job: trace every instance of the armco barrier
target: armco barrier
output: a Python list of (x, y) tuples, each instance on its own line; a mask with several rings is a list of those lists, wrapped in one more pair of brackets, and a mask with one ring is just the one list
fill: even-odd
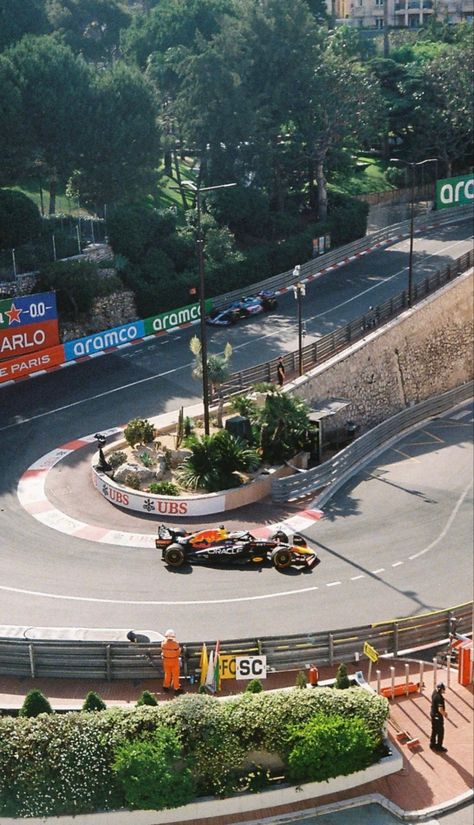
[[(22, 378), (36, 377), (50, 370), (73, 365), (83, 360), (133, 345), (154, 336), (198, 322), (197, 317), (191, 317), (198, 304), (172, 310), (113, 329), (105, 330), (65, 344), (65, 362), (51, 357), (40, 358), (40, 350), (30, 366), (25, 360), (0, 372), (0, 387)], [(211, 306), (218, 308), (243, 295), (265, 288), (275, 289), (279, 295), (287, 292), (298, 279), (309, 282), (379, 247), (390, 244), (409, 234), (409, 220), (386, 228), (303, 264), (297, 277), (291, 272), (286, 272), (260, 282), (206, 301), (206, 312), (210, 311)], [(415, 219), (416, 232), (425, 227), (441, 226), (454, 220), (463, 220), (470, 212), (471, 206), (450, 209)], [(245, 372), (251, 383), (271, 379), (271, 363), (257, 368), (255, 374)], [(284, 359), (286, 370), (295, 369), (295, 354)], [(237, 389), (250, 385), (242, 381), (242, 372), (237, 379)], [(177, 319), (167, 326), (164, 316)], [(233, 376), (230, 391), (236, 390)], [(180, 315), (184, 318), (181, 324)]]
[[(375, 249), (389, 244), (409, 235), (410, 229), (410, 221), (406, 220), (389, 226), (361, 238), (342, 247), (337, 248), (302, 264), (298, 275), (293, 275), (293, 270), (289, 270), (241, 289), (237, 289), (216, 297), (212, 299), (214, 308), (219, 309), (249, 293), (255, 293), (263, 289), (269, 289), (281, 293), (288, 291), (297, 281), (308, 282)], [(432, 212), (414, 219), (414, 225), (415, 233), (429, 227), (440, 226), (453, 220), (462, 220), (472, 215), (472, 206), (462, 206), (439, 212)]]
[[(452, 617), (456, 616), (458, 629), (469, 631), (472, 617), (472, 602), (447, 609), (409, 618), (356, 627), (320, 632), (248, 639), (237, 639), (221, 642), (221, 653), (231, 655), (266, 655), (269, 671), (283, 671), (303, 668), (313, 663), (322, 666), (354, 660), (355, 654), (362, 655), (364, 642), (368, 641), (381, 654), (397, 655), (413, 648), (432, 645), (449, 638)], [(30, 678), (66, 678), (104, 680), (137, 679), (153, 679), (162, 676), (160, 646), (145, 646), (114, 642), (33, 641), (3, 638), (0, 641), (0, 675)], [(201, 643), (184, 643), (183, 648), (183, 675), (195, 677), (198, 673)], [(216, 641), (205, 640), (208, 648), (212, 649)], [(146, 655), (148, 650), (152, 651), (152, 663)]]
[[(474, 382), (470, 381), (435, 398), (428, 399), (413, 407), (403, 410), (362, 435), (347, 447), (322, 464), (309, 470), (284, 478), (272, 480), (272, 500), (279, 503), (297, 500), (328, 487), (333, 491), (350, 475), (361, 461), (365, 461), (381, 447), (395, 437), (399, 437), (405, 431), (428, 418), (438, 415), (471, 398), (474, 392)], [(321, 506), (322, 502), (318, 499), (317, 505)]]
[[(303, 371), (306, 372), (366, 336), (371, 330), (397, 316), (408, 307), (408, 295), (406, 290), (400, 293), (392, 296), (383, 303), (374, 307), (367, 313), (354, 319), (345, 326), (337, 329), (302, 348)], [(472, 250), (457, 259), (449, 266), (439, 270), (414, 286), (412, 299), (415, 304), (434, 292), (470, 268), (474, 262), (474, 251)], [(218, 390), (224, 398), (248, 388), (257, 383), (275, 381), (277, 358), (271, 361), (234, 373)], [(299, 352), (295, 351), (283, 356), (283, 362), (287, 375), (296, 372), (298, 367)]]

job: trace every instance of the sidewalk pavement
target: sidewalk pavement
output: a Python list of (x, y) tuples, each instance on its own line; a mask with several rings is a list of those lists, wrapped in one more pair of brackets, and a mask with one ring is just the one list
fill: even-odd
[[(452, 667), (449, 676), (446, 669), (438, 667), (436, 679), (431, 665), (424, 663), (423, 691), (390, 700), (391, 713), (388, 728), (389, 737), (403, 755), (404, 766), (401, 772), (362, 786), (354, 790), (318, 798), (313, 807), (332, 805), (364, 795), (383, 797), (407, 814), (423, 811), (432, 815), (453, 807), (457, 800), (468, 798), (473, 789), (473, 685), (462, 687), (457, 683), (457, 670)], [(88, 691), (93, 690), (100, 694), (108, 706), (132, 707), (143, 690), (154, 692), (158, 701), (174, 701), (169, 695), (162, 692), (161, 680), (126, 681), (106, 683), (101, 681), (44, 679), (21, 679), (3, 676), (0, 680), (0, 708), (19, 708), (27, 692), (34, 687), (40, 689), (48, 698), (55, 710), (79, 709)], [(430, 700), (434, 681), (448, 684), (445, 697), (448, 714), (445, 724), (445, 744), (448, 749), (447, 753), (441, 754), (430, 750)], [(395, 684), (405, 683), (405, 661), (388, 659), (380, 659), (372, 669), (371, 686), (376, 689), (376, 669), (380, 670), (381, 688), (390, 686), (390, 666), (395, 666)], [(295, 686), (296, 671), (271, 674), (265, 682), (265, 690)], [(419, 738), (419, 746), (412, 749), (395, 740), (395, 728), (407, 730), (412, 738)], [(225, 680), (221, 696), (237, 693), (245, 689), (245, 683)], [(420, 677), (419, 661), (412, 660), (409, 665), (409, 680), (416, 683)], [(320, 681), (335, 677), (336, 667), (319, 668)], [(261, 817), (281, 815), (289, 811), (270, 809), (260, 812)], [(348, 670), (350, 675), (360, 668), (368, 678), (368, 665), (359, 663)], [(290, 811), (301, 811), (310, 807), (310, 802), (292, 804)], [(195, 685), (185, 688), (190, 693), (198, 691)]]

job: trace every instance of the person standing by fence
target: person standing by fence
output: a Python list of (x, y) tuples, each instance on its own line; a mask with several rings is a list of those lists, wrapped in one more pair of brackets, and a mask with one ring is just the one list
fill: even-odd
[(163, 690), (167, 693), (172, 685), (176, 694), (181, 693), (180, 682), (180, 665), (181, 647), (177, 641), (174, 630), (170, 629), (166, 631), (164, 640), (161, 644), (161, 652), (163, 663), (164, 674), (163, 685)]
[(285, 375), (285, 370), (282, 357), (281, 356), (278, 358), (277, 367), (277, 378), (279, 386), (282, 387), (284, 383)]
[(431, 723), (432, 727), (430, 743), (430, 749), (440, 752), (445, 752), (448, 750), (443, 746), (444, 732), (444, 720), (447, 716), (444, 697), (445, 687), (444, 683), (439, 683), (433, 692), (431, 700)]

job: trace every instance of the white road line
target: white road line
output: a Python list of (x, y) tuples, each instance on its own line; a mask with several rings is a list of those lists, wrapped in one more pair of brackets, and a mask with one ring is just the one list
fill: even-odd
[[(304, 321), (308, 322), (321, 318), (345, 306), (376, 289), (384, 286), (392, 280), (409, 269), (407, 265), (383, 281), (373, 285), (367, 289), (348, 299), (324, 312), (318, 314), (314, 316), (306, 317)], [(465, 240), (460, 240), (442, 250), (443, 254), (449, 250), (454, 248), (461, 243), (465, 243)], [(423, 258), (423, 264), (431, 258), (438, 257), (438, 254), (434, 253)]]
[(336, 586), (341, 584), (341, 581), (333, 581), (335, 582), (326, 583), (326, 586), (329, 587)]
[(223, 604), (263, 600), (282, 597), (299, 595), (303, 593), (315, 591), (319, 589), (317, 586), (305, 588), (293, 591), (285, 591), (254, 596), (208, 600), (168, 601), (154, 600), (122, 600), (54, 594), (40, 591), (35, 591), (4, 586), (0, 586), (0, 590), (6, 592), (10, 592), (28, 595), (34, 597), (39, 597), (57, 600), (73, 601), (104, 604), (129, 605), (154, 606), (183, 606)]
[(353, 581), (359, 580), (365, 578), (365, 575), (363, 574), (358, 575), (353, 577), (352, 576), (350, 580)]
[(438, 543), (444, 539), (456, 517), (457, 514), (463, 502), (470, 490), (473, 486), (473, 482), (471, 481), (462, 493), (452, 511), (444, 528), (436, 539), (432, 543), (422, 550), (415, 554), (409, 556), (409, 560), (414, 560), (425, 554), (434, 548)]
[(455, 414), (449, 416), (450, 419), (454, 420), (458, 420), (466, 417), (470, 415), (472, 415), (472, 411), (469, 409), (467, 410), (463, 410)]
[(397, 567), (404, 564), (404, 562), (402, 561), (398, 561), (394, 563), (393, 562), (392, 567)]
[(377, 574), (385, 571), (385, 568), (381, 568), (371, 571), (372, 574)]
[(13, 423), (0, 428), (0, 432), (19, 426), (21, 424), (28, 423), (51, 415), (89, 402), (139, 385), (177, 372), (181, 370), (191, 368), (192, 362), (166, 371), (162, 373), (158, 373), (125, 385), (120, 386), (77, 401), (24, 419), (18, 422)]

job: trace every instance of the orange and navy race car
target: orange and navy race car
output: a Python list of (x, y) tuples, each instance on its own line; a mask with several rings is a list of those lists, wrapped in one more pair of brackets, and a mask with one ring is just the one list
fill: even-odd
[(282, 570), (294, 565), (303, 565), (309, 568), (315, 567), (320, 561), (316, 554), (307, 547), (306, 540), (298, 534), (294, 534), (291, 543), (289, 536), (282, 530), (277, 531), (267, 539), (257, 538), (247, 531), (230, 531), (223, 527), (205, 529), (192, 532), (160, 525), (155, 543), (156, 548), (162, 551), (162, 559), (170, 568), (177, 568), (187, 564), (201, 563), (214, 564), (255, 565), (270, 561), (276, 569)]

